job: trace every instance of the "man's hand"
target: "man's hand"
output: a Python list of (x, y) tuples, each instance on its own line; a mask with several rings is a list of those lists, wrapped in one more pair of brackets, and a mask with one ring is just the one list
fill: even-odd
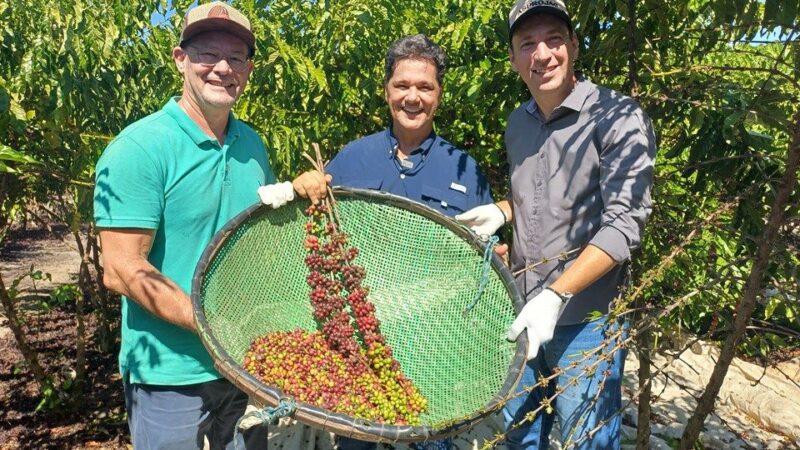
[(331, 175), (324, 175), (315, 169), (302, 174), (293, 180), (292, 184), (295, 190), (300, 196), (308, 198), (313, 204), (317, 204), (321, 200), (327, 195), (327, 188), (332, 179)]
[(262, 203), (270, 206), (273, 208), (277, 208), (294, 199), (294, 189), (291, 182), (285, 181), (287, 182), (266, 185), (258, 188), (257, 192)]
[(506, 223), (506, 218), (505, 214), (498, 205), (492, 203), (476, 207), (464, 213), (454, 216), (456, 220), (468, 226), (477, 234), (483, 238), (487, 238), (495, 233), (500, 227)]
[(552, 339), (557, 320), (563, 311), (565, 304), (557, 294), (549, 289), (545, 289), (527, 303), (512, 324), (507, 334), (507, 339), (512, 341), (517, 339), (520, 333), (526, 329), (529, 342), (527, 359), (535, 358), (541, 345), (545, 344)]

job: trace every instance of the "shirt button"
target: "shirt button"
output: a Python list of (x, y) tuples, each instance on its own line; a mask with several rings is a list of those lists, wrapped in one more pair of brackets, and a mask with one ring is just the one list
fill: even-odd
[(400, 179), (404, 179), (405, 178), (405, 174), (400, 174)]

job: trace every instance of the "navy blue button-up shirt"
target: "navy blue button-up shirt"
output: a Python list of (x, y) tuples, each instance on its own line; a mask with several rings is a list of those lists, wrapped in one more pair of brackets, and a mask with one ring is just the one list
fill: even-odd
[(345, 146), (326, 166), (325, 171), (333, 176), (332, 185), (383, 191), (408, 198), (426, 205), (451, 217), (473, 208), (493, 201), (488, 183), (474, 159), (439, 136), (433, 133), (421, 143), (420, 147), (403, 160), (396, 157), (397, 141), (390, 129), (358, 139)]

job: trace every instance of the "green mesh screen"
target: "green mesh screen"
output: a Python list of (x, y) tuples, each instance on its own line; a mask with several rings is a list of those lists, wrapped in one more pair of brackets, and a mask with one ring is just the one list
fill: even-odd
[[(382, 331), (405, 372), (428, 399), (429, 410), (421, 418), (423, 426), (437, 427), (473, 415), (497, 395), (504, 383), (515, 352), (515, 344), (506, 341), (503, 335), (515, 316), (512, 301), (500, 277), (492, 269), (485, 291), (477, 305), (465, 317), (464, 310), (472, 302), (479, 285), (483, 260), (483, 251), (445, 227), (417, 213), (372, 199), (339, 195), (337, 205), (342, 230), (349, 235), (350, 243), (361, 251), (354, 262), (367, 270), (364, 285), (370, 289), (369, 299), (375, 304)], [(200, 285), (200, 297), (209, 332), (234, 361), (241, 362), (252, 339), (269, 332), (299, 328), (316, 330), (305, 279), (309, 271), (304, 264), (305, 250), (303, 246), (305, 217), (300, 209), (308, 205), (301, 200), (275, 210), (264, 207), (235, 228), (207, 263)]]

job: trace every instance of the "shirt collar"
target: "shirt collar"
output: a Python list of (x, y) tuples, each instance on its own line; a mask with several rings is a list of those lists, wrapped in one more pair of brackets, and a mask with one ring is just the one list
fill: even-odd
[[(563, 100), (561, 104), (554, 109), (551, 119), (562, 116), (558, 113), (566, 108), (577, 112), (580, 112), (593, 87), (593, 83), (587, 80), (581, 75), (577, 75), (576, 85), (567, 97)], [(539, 116), (538, 107), (532, 97), (525, 105), (525, 109), (530, 115)]]
[[(180, 127), (192, 140), (197, 146), (209, 142), (219, 145), (216, 139), (206, 134), (189, 116), (177, 103), (178, 97), (172, 97), (162, 109), (177, 122)], [(229, 114), (228, 129), (226, 134), (225, 143), (229, 145), (236, 141), (240, 135), (241, 129), (239, 122), (230, 112)]]
[[(432, 131), (431, 132), (412, 153), (413, 154), (420, 152), (425, 156), (433, 146), (433, 144), (437, 137), (436, 132)], [(398, 141), (394, 134), (391, 125), (386, 131), (387, 138), (389, 143), (389, 149), (388, 156), (394, 159), (398, 145)]]

